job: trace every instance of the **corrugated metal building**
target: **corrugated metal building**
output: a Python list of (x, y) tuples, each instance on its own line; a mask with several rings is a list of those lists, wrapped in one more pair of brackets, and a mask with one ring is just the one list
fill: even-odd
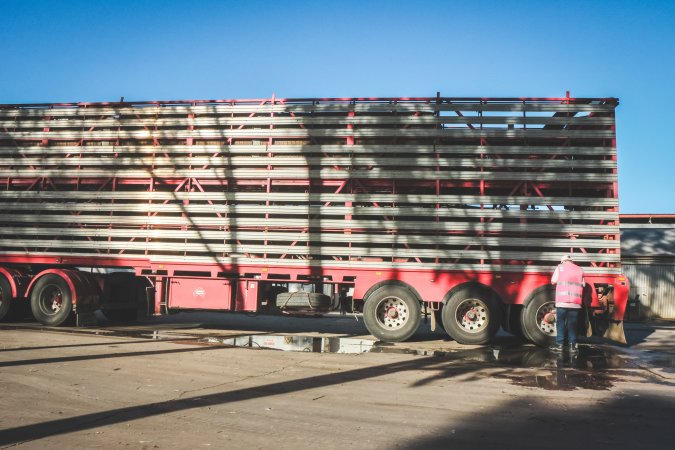
[(658, 318), (675, 319), (675, 215), (621, 215), (621, 243), (622, 265), (625, 274), (631, 282), (630, 300), (634, 302), (634, 307), (629, 309), (629, 315), (631, 319), (649, 319)]

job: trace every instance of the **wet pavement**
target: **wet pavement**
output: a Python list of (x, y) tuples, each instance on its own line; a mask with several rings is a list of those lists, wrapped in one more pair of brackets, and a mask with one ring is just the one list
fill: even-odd
[[(369, 336), (358, 316), (333, 315), (321, 318), (298, 318), (259, 316), (225, 315), (214, 313), (183, 313), (158, 318), (151, 321), (121, 326), (108, 323), (101, 315), (98, 326), (87, 328), (66, 327), (50, 328), (28, 321), (0, 325), (0, 329), (25, 329), (64, 333), (157, 340), (187, 345), (233, 347), (311, 353), (332, 353), (343, 354), (384, 353), (417, 356), (433, 356), (437, 358), (496, 369), (494, 377), (508, 380), (515, 385), (552, 390), (568, 390), (577, 389), (608, 390), (618, 381), (640, 379), (658, 384), (675, 385), (675, 322), (637, 323), (625, 325), (629, 345), (619, 345), (605, 339), (591, 338), (580, 344), (578, 353), (557, 352), (535, 346), (503, 332), (498, 335), (492, 345), (484, 346), (461, 345), (452, 341), (441, 331), (432, 332), (423, 324), (410, 341), (401, 343), (382, 343)], [(528, 373), (518, 373), (518, 369), (531, 369)]]
[(93, 328), (48, 328), (29, 322), (0, 325), (0, 447), (37, 448), (289, 448), (384, 448), (564, 448), (591, 443), (597, 449), (672, 449), (671, 423), (675, 413), (675, 323), (626, 324), (629, 345), (622, 346), (594, 338), (581, 343), (578, 354), (558, 353), (520, 341), (514, 336), (499, 334), (491, 346), (464, 346), (422, 326), (410, 342), (391, 344), (378, 342), (368, 335), (359, 318), (338, 316), (319, 319), (274, 318), (210, 314), (181, 314), (157, 321), (121, 326), (103, 323)]

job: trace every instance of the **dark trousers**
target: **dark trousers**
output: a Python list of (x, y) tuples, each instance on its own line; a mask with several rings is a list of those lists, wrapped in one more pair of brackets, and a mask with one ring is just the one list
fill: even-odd
[(577, 338), (577, 326), (579, 313), (580, 309), (572, 308), (566, 308), (556, 307), (556, 324), (557, 328), (556, 345), (565, 345), (566, 340), (571, 345), (576, 344)]

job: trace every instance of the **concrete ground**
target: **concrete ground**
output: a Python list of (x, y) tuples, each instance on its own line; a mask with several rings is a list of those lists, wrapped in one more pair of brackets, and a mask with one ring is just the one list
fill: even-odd
[(211, 344), (233, 335), (338, 337), (371, 340), (361, 322), (350, 316), (315, 319), (251, 317), (200, 313), (175, 315), (152, 323), (123, 327), (103, 326), (92, 329), (46, 329), (27, 322), (0, 326), (0, 447), (41, 448), (294, 448), (569, 448), (573, 445), (599, 449), (643, 449), (673, 448), (672, 420), (675, 415), (675, 327), (672, 323), (628, 324), (626, 328), (630, 346), (622, 347), (596, 341), (582, 345), (578, 356), (552, 353), (501, 334), (491, 346), (462, 346), (446, 339), (442, 333), (421, 328), (411, 342), (389, 346), (373, 346), (367, 353), (343, 354), (240, 348)]

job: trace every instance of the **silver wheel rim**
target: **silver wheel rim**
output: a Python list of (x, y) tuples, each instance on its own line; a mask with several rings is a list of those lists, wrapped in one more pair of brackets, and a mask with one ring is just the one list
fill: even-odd
[(557, 329), (556, 326), (556, 310), (554, 302), (549, 302), (542, 304), (538, 309), (536, 313), (536, 322), (537, 326), (541, 332), (548, 336), (556, 336)]
[(489, 322), (489, 314), (487, 304), (479, 299), (470, 298), (462, 301), (457, 307), (455, 314), (455, 319), (458, 326), (468, 333), (478, 333), (485, 329)]
[(379, 325), (388, 330), (394, 330), (402, 328), (406, 324), (409, 319), (410, 315), (407, 304), (400, 298), (393, 296), (382, 299), (378, 304), (376, 310), (376, 318)]
[(51, 316), (58, 314), (63, 307), (63, 293), (60, 287), (56, 285), (47, 285), (40, 294), (39, 301), (39, 307), (42, 313), (46, 315)]

